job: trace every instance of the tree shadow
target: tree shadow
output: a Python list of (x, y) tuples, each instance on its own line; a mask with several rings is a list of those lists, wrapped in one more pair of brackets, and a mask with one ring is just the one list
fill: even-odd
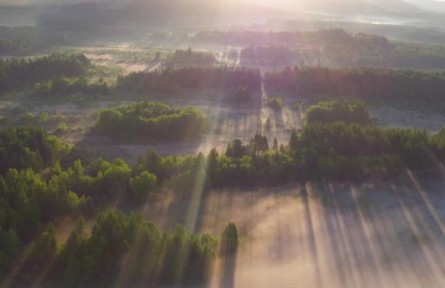
[(222, 259), (220, 266), (220, 271), (219, 288), (232, 288), (234, 287), (234, 283), (236, 267), (236, 260), (237, 256), (236, 254), (234, 255), (228, 255)]

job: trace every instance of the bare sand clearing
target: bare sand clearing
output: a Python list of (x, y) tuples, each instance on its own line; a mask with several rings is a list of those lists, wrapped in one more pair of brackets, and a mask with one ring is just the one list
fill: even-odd
[(418, 112), (420, 111), (403, 110), (387, 106), (378, 106), (376, 107), (370, 107), (370, 112), (373, 117), (377, 118), (378, 122), (377, 124), (381, 126), (389, 127), (406, 128), (426, 129), (428, 131), (433, 133), (438, 131), (445, 123), (445, 115), (434, 113)]
[(173, 199), (172, 194), (167, 193), (167, 200), (144, 209), (147, 216), (166, 228), (170, 228), (178, 221), (184, 221), (193, 228), (218, 235), (231, 220), (237, 224), (241, 238), (239, 253), (231, 268), (222, 273), (220, 268), (216, 267), (211, 287), (220, 287), (221, 279), (232, 279), (224, 287), (327, 287), (331, 288), (384, 287), (442, 287), (445, 282), (445, 199), (442, 181), (421, 185), (414, 176), (407, 176), (403, 184), (381, 183), (371, 183), (360, 185), (321, 184), (313, 183), (285, 187), (243, 191), (215, 191), (200, 197)]
[[(148, 149), (152, 149), (162, 155), (179, 155), (196, 154), (200, 152), (207, 155), (213, 147), (220, 151), (224, 151), (228, 144), (235, 139), (239, 139), (246, 143), (257, 133), (261, 133), (268, 138), (270, 147), (275, 137), (279, 144), (286, 144), (293, 128), (300, 129), (303, 125), (303, 118), (300, 112), (294, 110), (285, 105), (281, 110), (273, 110), (263, 105), (241, 106), (226, 105), (219, 103), (214, 99), (212, 100), (186, 99), (170, 101), (173, 106), (183, 106), (192, 105), (203, 110), (207, 118), (207, 132), (198, 140), (187, 142), (178, 142), (155, 144), (150, 145), (142, 144), (114, 144), (111, 139), (102, 143), (93, 138), (85, 139), (83, 147), (88, 150), (109, 157), (119, 157), (132, 164), (136, 162), (140, 155), (144, 154)], [(267, 129), (264, 125), (268, 117), (271, 123), (271, 127)]]

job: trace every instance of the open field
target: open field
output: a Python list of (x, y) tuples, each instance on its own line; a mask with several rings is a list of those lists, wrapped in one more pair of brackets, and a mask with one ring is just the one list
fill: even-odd
[(443, 241), (445, 219), (443, 181), (423, 182), (408, 171), (405, 178), (389, 182), (372, 182), (360, 184), (311, 183), (274, 188), (249, 189), (245, 191), (233, 190), (213, 191), (194, 197), (164, 194), (164, 198), (142, 209), (147, 216), (164, 227), (173, 227), (178, 221), (187, 224), (189, 228), (218, 234), (228, 221), (237, 223), (241, 237), (240, 250), (232, 271), (226, 271), (226, 275), (220, 275), (221, 270), (216, 269), (212, 286), (217, 288), (221, 278), (230, 277), (234, 287), (337, 287), (341, 288), (358, 287), (439, 287), (444, 280), (443, 263), (445, 248)]

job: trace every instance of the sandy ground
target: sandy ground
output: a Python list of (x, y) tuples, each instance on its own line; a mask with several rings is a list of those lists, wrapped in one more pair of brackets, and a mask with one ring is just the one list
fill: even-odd
[(373, 117), (377, 118), (378, 122), (376, 123), (381, 126), (388, 127), (407, 128), (411, 128), (424, 129), (432, 133), (437, 132), (445, 123), (445, 115), (436, 113), (430, 113), (406, 110), (402, 110), (395, 108), (387, 106), (375, 106), (370, 108), (370, 112)]
[(166, 228), (170, 228), (177, 222), (183, 222), (190, 228), (218, 235), (231, 220), (236, 223), (242, 239), (236, 261), (223, 273), (219, 262), (210, 287), (220, 287), (221, 279), (225, 279), (225, 287), (327, 287), (331, 288), (384, 287), (442, 287), (445, 282), (445, 200), (444, 181), (421, 184), (416, 177), (408, 173), (405, 180), (394, 183), (368, 183), (361, 185), (351, 185), (310, 183), (285, 187), (242, 191), (214, 191), (204, 195), (193, 193), (190, 199), (175, 200), (172, 195), (166, 196), (166, 200), (144, 209), (147, 216)]
[[(267, 107), (263, 104), (259, 105), (237, 106), (221, 104), (216, 99), (206, 100), (176, 100), (170, 101), (173, 106), (182, 106), (191, 105), (201, 109), (205, 112), (207, 118), (208, 132), (203, 135), (201, 139), (189, 142), (167, 143), (152, 145), (128, 144), (113, 144), (112, 140), (101, 143), (94, 138), (86, 140), (84, 147), (94, 152), (100, 153), (109, 157), (115, 155), (122, 158), (130, 163), (135, 163), (140, 155), (144, 154), (148, 149), (152, 149), (162, 155), (177, 155), (196, 154), (200, 152), (207, 155), (212, 148), (216, 148), (220, 151), (224, 151), (228, 144), (235, 139), (241, 139), (245, 144), (257, 133), (261, 133), (267, 137), (271, 146), (275, 137), (279, 144), (286, 144), (293, 128), (300, 129), (303, 125), (303, 121), (301, 113), (292, 109), (289, 105), (284, 105), (282, 109), (275, 111)], [(270, 129), (265, 128), (265, 124), (268, 117), (271, 123)]]

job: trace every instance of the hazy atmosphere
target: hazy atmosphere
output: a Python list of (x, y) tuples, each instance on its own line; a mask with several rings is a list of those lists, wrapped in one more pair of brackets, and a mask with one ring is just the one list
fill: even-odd
[(0, 0), (0, 287), (190, 287), (241, 288), (251, 287), (406, 288), (445, 287), (445, 1), (395, 0), (122, 0)]

